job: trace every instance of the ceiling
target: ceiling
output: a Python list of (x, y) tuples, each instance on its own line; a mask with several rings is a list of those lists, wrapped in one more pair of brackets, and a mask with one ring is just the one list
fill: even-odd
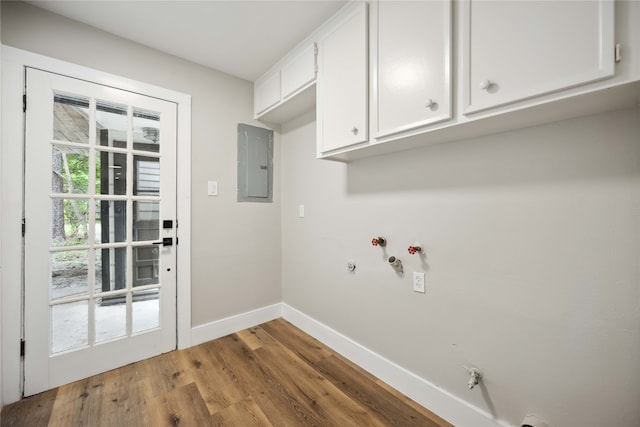
[(26, 1), (31, 4), (122, 37), (193, 62), (251, 81), (260, 76), (297, 44), (343, 6), (347, 2), (334, 0), (298, 0), (278, 1), (212, 0), (188, 1), (170, 0), (120, 1), (88, 0), (48, 0), (44, 1)]

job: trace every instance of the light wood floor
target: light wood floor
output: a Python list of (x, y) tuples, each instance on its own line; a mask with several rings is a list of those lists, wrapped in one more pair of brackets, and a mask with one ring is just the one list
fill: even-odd
[(403, 426), (441, 427), (449, 424), (366, 372), (282, 319), (278, 319), (201, 345), (152, 358), (39, 394), (3, 408), (1, 426), (233, 426)]

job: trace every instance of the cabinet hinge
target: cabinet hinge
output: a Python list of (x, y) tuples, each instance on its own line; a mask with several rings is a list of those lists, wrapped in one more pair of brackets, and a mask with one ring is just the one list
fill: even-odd
[(176, 245), (180, 244), (179, 243), (179, 239), (180, 238), (176, 237)]
[(21, 229), (22, 237), (26, 236), (25, 235), (26, 227), (26, 220), (27, 219), (23, 218), (21, 224)]
[(615, 46), (614, 53), (615, 51), (615, 62), (618, 63), (622, 60), (621, 48), (621, 44), (617, 43)]
[(22, 339), (20, 341), (20, 355), (21, 357), (25, 356), (25, 341), (26, 340)]
[(314, 72), (317, 77), (318, 71), (318, 46), (316, 42), (314, 42)]
[(27, 95), (25, 94), (23, 94), (23, 112), (26, 112), (27, 104)]

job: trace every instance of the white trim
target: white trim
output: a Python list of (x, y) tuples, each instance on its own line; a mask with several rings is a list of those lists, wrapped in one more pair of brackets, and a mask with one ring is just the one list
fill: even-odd
[(20, 252), (14, 249), (21, 246), (21, 239), (14, 229), (3, 221), (10, 221), (12, 227), (22, 213), (16, 197), (21, 200), (21, 185), (16, 180), (21, 163), (14, 160), (10, 165), (8, 158), (22, 159), (21, 147), (23, 119), (20, 99), (24, 85), (22, 69), (26, 66), (170, 101), (177, 104), (178, 127), (177, 132), (177, 169), (183, 172), (177, 173), (177, 217), (180, 225), (176, 231), (179, 242), (177, 261), (177, 344), (180, 349), (191, 346), (191, 267), (190, 263), (191, 235), (191, 125), (191, 95), (144, 83), (8, 46), (2, 44), (2, 65), (12, 72), (3, 73), (4, 88), (2, 101), (7, 108), (3, 108), (2, 149), (2, 189), (3, 231), (2, 250), (2, 273), (4, 288), (2, 292), (2, 374), (2, 396), (7, 404), (21, 399), (21, 368), (16, 349), (20, 338), (20, 316), (15, 315), (21, 305), (19, 285), (14, 285), (9, 289), (5, 288), (7, 283), (20, 284), (20, 274), (13, 271), (20, 266)]
[(282, 307), (282, 317), (311, 336), (317, 339), (351, 361), (364, 369), (434, 413), (457, 426), (464, 427), (514, 427), (507, 423), (493, 419), (491, 415), (484, 411), (467, 403), (459, 398), (377, 354), (349, 338), (283, 302)]
[(191, 338), (192, 345), (196, 345), (222, 337), (278, 318), (282, 317), (282, 303), (278, 303), (261, 308), (202, 325), (197, 326), (192, 329)]

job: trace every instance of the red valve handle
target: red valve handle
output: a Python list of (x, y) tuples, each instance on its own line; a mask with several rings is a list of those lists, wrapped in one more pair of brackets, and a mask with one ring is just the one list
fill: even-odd
[(418, 246), (409, 246), (408, 251), (409, 253), (413, 255), (414, 254), (417, 252), (421, 252), (422, 248)]
[(378, 246), (379, 244), (379, 242), (377, 238), (373, 238), (371, 243), (372, 243), (373, 246)]

